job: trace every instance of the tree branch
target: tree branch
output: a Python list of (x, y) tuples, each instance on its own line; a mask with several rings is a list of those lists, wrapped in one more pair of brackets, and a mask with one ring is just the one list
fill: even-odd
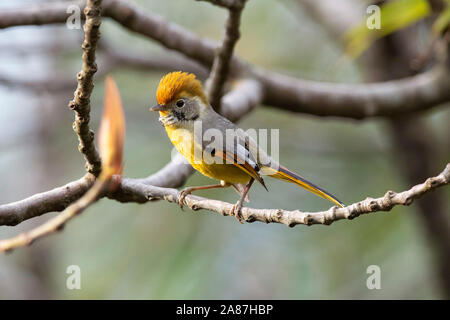
[(214, 5), (220, 6), (226, 8), (230, 10), (242, 10), (247, 0), (197, 0), (195, 1), (204, 2), (208, 2)]
[(18, 77), (5, 76), (0, 74), (0, 85), (10, 88), (15, 89), (26, 90), (34, 92), (50, 92), (54, 93), (63, 91), (64, 90), (73, 90), (76, 84), (76, 80), (72, 78), (56, 76), (46, 76), (45, 78), (37, 79), (30, 79), (29, 77), (17, 78)]
[(243, 79), (237, 80), (231, 85), (239, 89), (233, 89), (224, 96), (222, 96), (220, 113), (231, 121), (235, 122), (251, 111), (256, 106), (262, 103), (264, 95), (261, 83), (251, 78), (247, 78)]
[[(243, 207), (242, 214), (247, 223), (257, 221), (268, 223), (281, 223), (291, 227), (300, 224), (308, 225), (319, 224), (323, 224), (328, 225), (336, 221), (346, 219), (350, 220), (361, 215), (381, 211), (390, 211), (394, 206), (401, 205), (409, 206), (416, 199), (437, 188), (446, 185), (450, 183), (450, 162), (446, 167), (438, 176), (429, 178), (424, 183), (414, 186), (408, 190), (398, 193), (389, 190), (384, 196), (376, 199), (369, 198), (342, 208), (332, 207), (328, 211), (314, 212), (303, 212), (299, 210), (291, 211), (280, 209), (258, 209)], [(178, 204), (178, 190), (169, 188), (162, 188), (141, 183), (133, 179), (125, 179), (120, 186), (120, 192), (124, 194), (133, 195), (129, 200), (134, 202), (137, 197), (142, 200), (138, 202), (145, 202), (145, 200), (164, 200)], [(187, 195), (184, 201), (187, 206), (193, 210), (197, 210), (204, 209), (222, 214), (223, 216), (228, 215), (233, 205), (225, 202), (191, 195)], [(122, 198), (122, 201), (126, 202), (127, 198)]]
[(17, 8), (3, 9), (0, 12), (0, 29), (18, 26), (56, 24), (65, 23), (69, 15), (66, 12), (67, 8), (72, 4), (81, 8), (85, 6), (85, 1), (75, 1), (73, 2), (51, 2), (45, 3), (45, 2), (33, 5), (29, 5)]
[[(394, 206), (401, 205), (408, 206), (416, 199), (437, 188), (446, 185), (450, 183), (450, 162), (446, 167), (438, 176), (429, 178), (424, 183), (414, 186), (408, 190), (398, 193), (389, 190), (384, 196), (376, 199), (369, 198), (342, 208), (332, 207), (328, 211), (314, 212), (303, 212), (299, 210), (289, 211), (282, 209), (257, 209), (244, 207), (242, 210), (243, 218), (248, 222), (258, 221), (268, 223), (281, 223), (291, 227), (300, 224), (310, 225), (317, 224), (323, 224), (328, 225), (336, 221), (346, 219), (352, 219), (361, 215), (381, 211), (390, 211)], [(104, 194), (110, 198), (123, 202), (131, 202), (144, 203), (148, 201), (159, 200), (165, 200), (174, 203), (178, 203), (178, 189), (160, 187), (148, 184), (151, 180), (151, 176), (146, 182), (145, 179), (122, 179), (118, 188), (115, 192)], [(186, 205), (193, 210), (197, 210), (204, 209), (222, 214), (223, 215), (228, 215), (233, 205), (222, 201), (204, 198), (192, 195), (188, 195), (184, 200)]]
[(0, 252), (8, 252), (15, 248), (29, 245), (38, 239), (60, 230), (64, 227), (65, 223), (79, 214), (91, 204), (97, 200), (109, 184), (109, 180), (105, 181), (98, 179), (85, 195), (66, 208), (63, 212), (41, 225), (29, 231), (8, 239), (0, 240)]
[(97, 66), (95, 60), (95, 53), (98, 40), (100, 35), (99, 30), (101, 22), (101, 0), (88, 0), (84, 12), (86, 19), (84, 26), (85, 37), (82, 45), (83, 51), (83, 62), (81, 71), (77, 75), (78, 85), (74, 95), (74, 99), (70, 101), (68, 107), (75, 111), (75, 120), (73, 124), (73, 128), (77, 135), (79, 140), (79, 151), (83, 154), (86, 161), (86, 170), (96, 176), (101, 172), (101, 160), (94, 143), (94, 132), (89, 128), (90, 114), (90, 96), (94, 87), (93, 80), (94, 75), (97, 70)]
[(95, 177), (91, 174), (87, 174), (78, 180), (69, 183), (65, 185), (46, 192), (36, 194), (23, 200), (7, 204), (0, 205), (0, 226), (3, 225), (14, 226), (24, 221), (48, 212), (61, 211), (63, 210), (73, 202), (81, 198), (86, 191), (93, 185)]
[[(215, 110), (220, 110), (220, 105), (223, 88), (229, 74), (229, 67), (235, 45), (240, 37), (240, 33), (239, 29), (241, 16), (242, 11), (245, 5), (245, 0), (238, 0), (234, 1), (225, 1), (228, 9), (228, 15), (225, 26), (223, 39), (221, 44), (217, 49), (214, 61), (212, 67), (209, 79), (208, 78), (206, 89), (208, 100)], [(208, 1), (216, 4), (224, 1)]]
[(321, 116), (334, 116), (361, 119), (372, 117), (390, 117), (429, 109), (450, 101), (450, 75), (446, 63), (443, 62), (428, 71), (418, 75), (396, 80), (364, 84), (348, 84), (317, 82), (299, 79), (261, 70), (256, 71), (256, 77), (263, 84), (265, 96), (263, 102), (264, 104), (292, 111)]

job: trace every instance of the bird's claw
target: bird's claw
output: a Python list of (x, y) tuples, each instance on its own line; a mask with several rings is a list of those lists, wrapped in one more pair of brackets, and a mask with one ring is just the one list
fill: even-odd
[(186, 196), (192, 192), (189, 187), (184, 189), (180, 190), (178, 194), (178, 202), (180, 206), (181, 209), (184, 210), (184, 201)]
[(241, 201), (238, 201), (231, 209), (229, 214), (231, 215), (229, 216), (235, 216), (238, 221), (242, 224), (244, 224), (242, 221), (243, 218), (242, 213), (242, 205)]

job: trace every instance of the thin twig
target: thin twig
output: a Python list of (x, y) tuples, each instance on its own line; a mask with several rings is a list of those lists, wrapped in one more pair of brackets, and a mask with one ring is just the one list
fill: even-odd
[(245, 4), (245, 0), (238, 0), (234, 1), (208, 1), (217, 4), (221, 3), (228, 8), (228, 16), (225, 25), (223, 39), (216, 52), (209, 79), (208, 78), (206, 89), (208, 100), (215, 110), (220, 110), (220, 103), (224, 85), (229, 75), (230, 64), (235, 45), (240, 37), (240, 33), (239, 29), (241, 16)]
[(0, 12), (0, 29), (17, 26), (38, 25), (43, 25), (59, 23), (66, 23), (67, 18), (71, 15), (66, 10), (71, 6), (76, 6), (83, 9), (86, 1), (71, 1), (49, 2), (27, 3), (23, 7), (3, 9)]
[(83, 51), (83, 58), (82, 69), (77, 75), (78, 85), (74, 95), (74, 99), (69, 102), (69, 108), (75, 111), (75, 120), (73, 124), (73, 129), (77, 134), (79, 141), (79, 151), (83, 154), (86, 161), (86, 170), (96, 176), (101, 172), (101, 160), (94, 143), (94, 132), (89, 128), (90, 114), (90, 97), (94, 86), (93, 81), (94, 74), (97, 70), (97, 66), (95, 60), (95, 53), (98, 40), (100, 36), (99, 30), (101, 23), (101, 4), (102, 0), (88, 0), (84, 12), (86, 19), (83, 29), (84, 29), (85, 37), (82, 45)]

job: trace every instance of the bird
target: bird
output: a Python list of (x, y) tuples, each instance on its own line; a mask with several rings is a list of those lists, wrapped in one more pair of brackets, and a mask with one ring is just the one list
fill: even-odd
[[(266, 153), (251, 136), (227, 119), (216, 112), (209, 103), (201, 83), (194, 74), (180, 71), (175, 71), (162, 76), (156, 91), (157, 105), (153, 106), (150, 111), (159, 111), (159, 120), (164, 127), (170, 140), (175, 147), (194, 168), (205, 176), (220, 181), (216, 184), (201, 186), (186, 187), (178, 193), (178, 204), (183, 208), (185, 197), (195, 191), (208, 189), (232, 187), (237, 191), (240, 197), (230, 210), (229, 214), (236, 217), (242, 223), (242, 209), (244, 201), (249, 202), (248, 193), (254, 181), (258, 181), (268, 192), (264, 179), (267, 176), (295, 184), (309, 191), (318, 196), (328, 200), (340, 207), (344, 207), (343, 203), (330, 193), (310, 182), (298, 174), (281, 165)], [(206, 136), (214, 136), (214, 139), (206, 139)]]

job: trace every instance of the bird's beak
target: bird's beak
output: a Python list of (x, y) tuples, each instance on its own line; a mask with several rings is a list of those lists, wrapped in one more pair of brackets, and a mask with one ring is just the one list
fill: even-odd
[(150, 111), (165, 111), (167, 110), (167, 106), (166, 105), (158, 104), (150, 108)]

